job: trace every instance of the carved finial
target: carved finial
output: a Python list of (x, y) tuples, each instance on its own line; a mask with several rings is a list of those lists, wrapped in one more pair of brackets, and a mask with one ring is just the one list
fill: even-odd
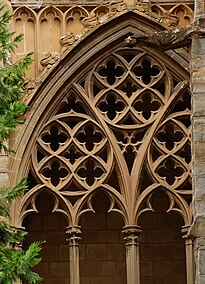
[(110, 16), (113, 16), (120, 13), (125, 12), (123, 11), (127, 10), (127, 8), (123, 0), (114, 0), (116, 1), (112, 1), (109, 6), (109, 10)]
[(146, 14), (147, 15), (153, 18), (157, 18), (155, 19), (159, 18), (159, 16), (151, 10), (151, 2), (148, 0), (141, 0), (137, 2), (134, 8), (134, 12), (135, 11)]

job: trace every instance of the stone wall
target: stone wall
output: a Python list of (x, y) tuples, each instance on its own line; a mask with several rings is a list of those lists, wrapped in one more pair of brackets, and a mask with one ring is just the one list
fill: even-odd
[(65, 233), (67, 225), (65, 218), (61, 215), (57, 213), (50, 213), (53, 208), (53, 202), (50, 195), (45, 193), (39, 195), (37, 202), (37, 206), (39, 210), (39, 214), (32, 214), (27, 216), (24, 220), (23, 224), (29, 233), (29, 234), (25, 241), (24, 246), (25, 247), (34, 241), (46, 241), (42, 246), (42, 250), (40, 254), (42, 258), (42, 262), (35, 267), (35, 271), (39, 273), (44, 279), (41, 283), (44, 284), (69, 284), (69, 247), (66, 241), (66, 235)]
[(97, 213), (93, 214), (93, 213), (86, 214), (81, 220), (82, 232), (82, 240), (80, 246), (80, 268), (81, 284), (122, 284), (126, 283), (126, 272), (125, 247), (121, 232), (123, 223), (120, 217), (115, 214), (105, 212), (106, 202), (105, 198), (101, 195), (102, 199), (98, 199), (96, 203), (95, 202)]
[(140, 266), (141, 284), (186, 284), (186, 270), (185, 247), (184, 241), (181, 234), (181, 229), (183, 225), (183, 219), (177, 214), (173, 213), (166, 213), (167, 207), (166, 198), (161, 191), (159, 194), (155, 195), (155, 212), (147, 212), (140, 216), (140, 223), (142, 230), (140, 241)]

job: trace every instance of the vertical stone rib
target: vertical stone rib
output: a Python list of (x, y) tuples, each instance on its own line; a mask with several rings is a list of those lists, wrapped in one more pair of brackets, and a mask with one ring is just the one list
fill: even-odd
[(187, 235), (189, 231), (190, 227), (191, 226), (183, 226), (182, 229), (182, 236), (185, 241), (186, 259), (186, 268), (187, 280), (187, 284), (194, 284), (194, 276), (193, 278), (194, 273), (193, 268), (194, 268), (193, 261), (193, 240), (192, 236)]

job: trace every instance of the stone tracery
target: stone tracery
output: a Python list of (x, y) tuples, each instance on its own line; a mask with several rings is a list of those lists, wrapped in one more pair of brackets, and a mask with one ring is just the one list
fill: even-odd
[[(90, 194), (100, 187), (106, 189), (119, 204), (119, 199), (125, 204), (120, 208), (122, 216), (124, 211), (123, 206), (128, 206), (133, 218), (137, 220), (139, 215), (146, 210), (143, 202), (158, 188), (166, 191), (170, 199), (170, 210), (178, 208), (186, 223), (192, 222), (188, 210), (188, 201), (191, 194), (190, 183), (190, 96), (187, 83), (179, 80), (165, 64), (152, 56), (145, 50), (138, 48), (133, 49), (125, 48), (120, 48), (91, 67), (84, 78), (80, 77), (64, 97), (55, 113), (41, 130), (36, 141), (37, 145), (32, 153), (32, 166), (31, 174), (39, 184), (43, 184), (52, 191), (56, 191), (73, 204), (73, 200), (78, 201), (79, 210)], [(110, 181), (113, 170), (119, 175), (133, 177), (131, 183), (125, 185), (127, 181), (122, 181), (118, 176), (119, 190)], [(94, 117), (83, 97), (87, 98), (99, 117), (99, 120)], [(134, 206), (131, 200), (134, 196)], [(147, 210), (151, 208), (149, 204)], [(145, 174), (146, 178), (142, 178)]]

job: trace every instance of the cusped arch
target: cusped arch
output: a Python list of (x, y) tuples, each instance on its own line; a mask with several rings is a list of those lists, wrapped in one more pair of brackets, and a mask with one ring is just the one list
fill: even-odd
[(36, 18), (37, 16), (35, 12), (35, 11), (28, 7), (24, 7), (26, 6), (22, 7), (18, 7), (14, 12), (14, 20), (21, 20), (21, 14), (24, 13), (28, 13), (26, 14), (30, 15), (31, 20), (33, 21), (35, 20), (36, 22)]
[(59, 18), (61, 21), (63, 17), (63, 14), (61, 10), (56, 7), (46, 7), (44, 8), (43, 8), (38, 16), (39, 17), (39, 21), (42, 22), (44, 20), (46, 20), (46, 17), (48, 13), (54, 13), (55, 17)]
[(40, 27), (40, 32), (39, 36), (41, 40), (40, 41), (40, 50), (43, 57), (48, 52), (54, 52), (60, 49), (60, 45), (59, 40), (62, 35), (63, 25), (63, 14), (58, 8), (54, 7), (44, 7), (46, 8), (42, 9), (38, 16), (38, 20)]
[(65, 19), (66, 31), (69, 31), (75, 34), (75, 35), (83, 31), (84, 27), (82, 22), (84, 18), (89, 17), (89, 15), (88, 11), (84, 8), (80, 6), (73, 6), (66, 11), (65, 15)]
[(95, 195), (100, 192), (102, 192), (108, 197), (110, 204), (109, 208), (107, 212), (107, 213), (114, 212), (120, 216), (124, 222), (125, 225), (127, 225), (129, 217), (128, 216), (128, 210), (125, 205), (124, 201), (120, 194), (116, 192), (111, 188), (107, 186), (103, 186), (100, 188), (96, 188), (94, 191), (90, 192), (81, 199), (76, 208), (76, 212), (75, 219), (76, 217), (75, 223), (78, 224), (83, 215), (87, 213), (87, 212), (91, 212), (95, 213), (95, 212), (92, 205), (92, 200)]
[(15, 10), (13, 20), (15, 23), (15, 29), (17, 34), (21, 33), (24, 34), (24, 38), (22, 42), (20, 42), (17, 48), (16, 53), (16, 60), (20, 60), (19, 59), (22, 55), (22, 53), (26, 53), (31, 52), (33, 51), (33, 47), (36, 51), (36, 37), (37, 33), (36, 29), (37, 23), (37, 14), (33, 10), (28, 7), (20, 7)]
[(178, 194), (177, 193), (167, 189), (159, 188), (159, 185), (155, 184), (153, 184), (153, 185), (147, 188), (139, 198), (136, 203), (135, 211), (136, 221), (134, 221), (138, 224), (139, 219), (142, 214), (146, 212), (154, 212), (154, 211), (150, 202), (150, 198), (151, 198), (153, 193), (155, 193), (160, 190), (164, 191), (167, 196), (168, 196), (169, 200), (169, 207), (166, 213), (173, 212), (177, 213), (180, 217), (181, 216), (184, 222), (184, 226), (190, 226), (192, 222), (192, 214), (186, 201)]
[(60, 195), (56, 192), (48, 189), (43, 186), (38, 187), (28, 191), (24, 196), (22, 199), (21, 205), (18, 207), (20, 214), (19, 212), (18, 218), (16, 221), (16, 226), (21, 227), (23, 222), (24, 218), (30, 214), (34, 214), (39, 213), (36, 206), (36, 200), (40, 194), (45, 193), (47, 193), (51, 195), (53, 200), (54, 205), (52, 209), (52, 213), (54, 212), (59, 213), (64, 215), (69, 223), (71, 223), (71, 214), (69, 206), (67, 204), (66, 199), (65, 199)]

